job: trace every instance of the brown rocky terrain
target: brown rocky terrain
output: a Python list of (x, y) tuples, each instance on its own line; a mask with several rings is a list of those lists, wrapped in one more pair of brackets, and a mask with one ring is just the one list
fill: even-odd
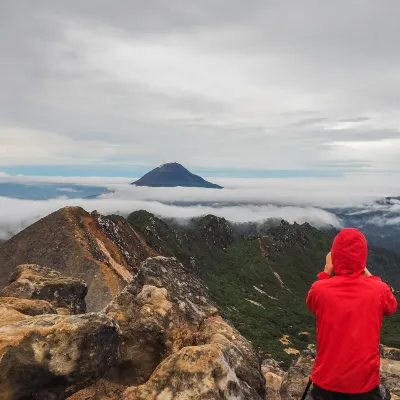
[(69, 276), (83, 280), (88, 286), (88, 294), (86, 298), (86, 303), (89, 311), (99, 311), (121, 292), (127, 283), (131, 281), (141, 261), (155, 254), (143, 241), (126, 220), (122, 218), (116, 218), (112, 220), (95, 212), (91, 214), (78, 207), (71, 207), (62, 209), (38, 221), (12, 238), (1, 246), (0, 257), (1, 272), (0, 277), (0, 289), (7, 285), (7, 281), (18, 265), (25, 264), (35, 264), (55, 270)]

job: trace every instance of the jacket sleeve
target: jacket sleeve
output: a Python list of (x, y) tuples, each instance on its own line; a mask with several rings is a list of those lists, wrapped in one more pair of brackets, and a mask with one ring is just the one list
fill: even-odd
[(314, 304), (315, 296), (315, 290), (313, 286), (312, 286), (308, 293), (307, 299), (306, 300), (306, 304), (308, 308), (311, 312), (315, 314), (315, 302)]
[(325, 272), (322, 272), (317, 275), (317, 276), (319, 280), (329, 279), (333, 277), (329, 274)]
[(397, 309), (397, 301), (390, 288), (387, 284), (383, 283), (382, 294), (382, 302), (383, 316), (387, 316), (391, 315), (395, 313)]

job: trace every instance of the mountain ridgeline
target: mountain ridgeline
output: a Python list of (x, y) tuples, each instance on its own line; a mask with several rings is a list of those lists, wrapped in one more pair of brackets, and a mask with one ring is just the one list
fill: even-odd
[[(7, 279), (19, 264), (37, 264), (83, 280), (89, 285), (86, 300), (88, 311), (101, 311), (135, 278), (140, 266), (147, 258), (156, 256), (173, 257), (179, 260), (187, 270), (199, 277), (205, 284), (210, 295), (223, 317), (232, 323), (244, 337), (251, 341), (261, 357), (271, 356), (280, 361), (287, 367), (293, 359), (315, 339), (315, 317), (306, 309), (305, 300), (309, 288), (324, 265), (325, 257), (331, 246), (332, 236), (307, 224), (290, 224), (284, 221), (272, 221), (263, 227), (262, 234), (257, 234), (254, 226), (247, 224), (232, 224), (224, 219), (209, 215), (191, 220), (188, 226), (184, 227), (164, 221), (145, 211), (134, 212), (126, 219), (118, 215), (103, 216), (95, 212), (90, 214), (80, 208), (65, 208), (42, 219), (18, 234), (0, 246), (0, 288), (7, 286)], [(400, 256), (385, 250), (371, 248), (369, 257), (368, 266), (398, 291), (400, 287)], [(400, 347), (398, 335), (399, 317), (395, 316), (386, 321), (383, 328), (382, 340), (385, 345)]]
[(159, 187), (193, 187), (206, 188), (221, 189), (222, 187), (216, 184), (206, 181), (201, 177), (190, 172), (180, 164), (176, 163), (167, 163), (150, 171), (137, 181), (131, 184), (136, 186)]

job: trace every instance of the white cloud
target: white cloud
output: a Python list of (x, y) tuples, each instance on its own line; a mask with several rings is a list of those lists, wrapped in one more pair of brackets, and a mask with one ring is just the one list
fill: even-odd
[(44, 201), (19, 200), (0, 197), (0, 238), (5, 239), (50, 213), (66, 206), (80, 206), (90, 212), (96, 210), (104, 214), (118, 213), (125, 216), (134, 211), (144, 209), (157, 215), (166, 217), (183, 218), (187, 219), (196, 216), (202, 216), (208, 214), (213, 214), (227, 219), (233, 222), (262, 221), (271, 218), (281, 218), (297, 223), (309, 222), (317, 226), (333, 225), (340, 226), (339, 220), (333, 215), (323, 210), (311, 207), (279, 207), (272, 205), (233, 205), (221, 207), (203, 206), (199, 205), (184, 207), (165, 204), (156, 201), (136, 200), (129, 200), (113, 196), (107, 198), (88, 200), (81, 199), (73, 200), (60, 198)]
[[(352, 215), (357, 218), (365, 214), (365, 221), (379, 226), (397, 223), (400, 210), (400, 202), (394, 201), (390, 204), (377, 204), (376, 200), (385, 196), (396, 195), (400, 193), (399, 181), (396, 175), (374, 175), (365, 174), (335, 178), (293, 178), (247, 179), (219, 178), (211, 180), (224, 186), (222, 190), (195, 188), (159, 188), (137, 187), (129, 185), (134, 179), (122, 178), (107, 178), (67, 177), (63, 178), (33, 177), (4, 177), (3, 180), (30, 184), (35, 187), (35, 182), (46, 182), (91, 185), (108, 187), (113, 193), (105, 194), (96, 199), (69, 199), (65, 197), (44, 201), (19, 200), (0, 197), (0, 237), (5, 238), (17, 232), (42, 217), (65, 206), (80, 206), (89, 211), (97, 210), (103, 214), (118, 213), (126, 215), (136, 210), (145, 209), (160, 216), (184, 218), (209, 214), (217, 215), (238, 222), (256, 221), (260, 222), (269, 218), (282, 218), (292, 222), (309, 222), (318, 227), (326, 225), (340, 226), (341, 222), (336, 216), (322, 209), (332, 207), (343, 208), (352, 206)], [(383, 217), (378, 221), (376, 215), (378, 211)]]

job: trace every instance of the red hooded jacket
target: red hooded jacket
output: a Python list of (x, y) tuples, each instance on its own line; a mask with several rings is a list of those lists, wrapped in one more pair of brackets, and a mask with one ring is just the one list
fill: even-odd
[(353, 394), (359, 394), (367, 392), (378, 386), (380, 382), (380, 355), (379, 348), (382, 317), (395, 313), (397, 306), (397, 302), (388, 285), (377, 277), (364, 277), (368, 253), (367, 242), (363, 234), (355, 229), (343, 229), (335, 239), (331, 251), (335, 277), (323, 272), (318, 275), (319, 280), (312, 285), (306, 302), (309, 309), (316, 314), (317, 322), (317, 355), (312, 375), (312, 381), (318, 386), (329, 391)]

